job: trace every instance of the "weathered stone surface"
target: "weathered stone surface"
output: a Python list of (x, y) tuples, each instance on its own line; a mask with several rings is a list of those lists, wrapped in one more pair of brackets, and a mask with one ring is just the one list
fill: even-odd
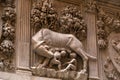
[(0, 72), (0, 80), (60, 80), (62, 79), (49, 78), (39, 77), (27, 75), (21, 74), (16, 74), (3, 72)]
[(74, 80), (77, 74), (77, 72), (75, 71), (70, 71), (68, 77), (69, 80)]
[(59, 72), (58, 70), (56, 78), (57, 77), (61, 79), (68, 79), (68, 72)]
[(46, 76), (49, 77), (55, 78), (57, 74), (57, 72), (53, 69), (47, 69), (47, 71)]
[(42, 77), (56, 78), (66, 80), (87, 80), (88, 75), (85, 73), (73, 71), (63, 71), (65, 72), (61, 71), (55, 71), (54, 69), (40, 68), (39, 69), (35, 68), (36, 69), (32, 69), (32, 73), (35, 75)]
[[(120, 54), (119, 56), (120, 50), (120, 0), (0, 0), (0, 56), (0, 70), (4, 71), (6, 72), (0, 72), (0, 80), (120, 80)], [(67, 54), (65, 55), (63, 51), (58, 51), (57, 56), (53, 50), (54, 59), (47, 59), (42, 56), (34, 54), (31, 42), (31, 38), (34, 34), (42, 28), (48, 28), (53, 31), (60, 33), (72, 34), (82, 42), (85, 47), (82, 52), (87, 51), (91, 55), (97, 57), (96, 62), (89, 59), (89, 63), (87, 63), (87, 57), (84, 57), (84, 54), (79, 56), (76, 54), (77, 57), (71, 58), (70, 56), (73, 50), (66, 50)], [(62, 45), (62, 40), (65, 36), (60, 37), (60, 36), (55, 36), (58, 41), (57, 45)], [(67, 46), (71, 47), (76, 46), (73, 48), (77, 54), (80, 49), (76, 49), (78, 42), (75, 45), (68, 46), (73, 43), (67, 44)], [(7, 55), (6, 58), (4, 54), (14, 53), (14, 49), (16, 53), (11, 56)], [(71, 40), (75, 38), (71, 38), (70, 40), (65, 42), (65, 44), (71, 42), (77, 42)], [(33, 66), (38, 67), (33, 69), (29, 69)], [(78, 72), (82, 69), (87, 69), (80, 72)], [(116, 40), (112, 44), (112, 40)], [(7, 72), (15, 72), (13, 73), (5, 73)], [(51, 50), (47, 47), (48, 51)], [(59, 53), (62, 53), (62, 57)], [(10, 57), (7, 60), (7, 56)], [(98, 22), (100, 24), (95, 24)], [(44, 54), (43, 52), (40, 53)], [(51, 63), (52, 65), (48, 64)]]
[[(97, 44), (96, 40), (97, 42), (96, 38), (97, 40), (96, 36), (97, 35), (93, 33), (96, 33), (96, 23), (95, 25), (96, 21), (95, 22), (96, 18), (95, 14), (89, 12), (87, 13), (86, 14), (86, 20), (88, 26), (89, 24), (88, 31), (87, 29), (88, 33), (87, 37), (88, 35), (87, 42), (87, 50), (91, 55), (96, 56), (96, 59), (98, 57), (97, 50), (97, 45), (95, 44)], [(95, 61), (89, 61), (89, 74), (90, 72), (89, 77), (93, 77), (97, 76), (98, 78), (98, 65), (97, 60)]]
[(73, 80), (87, 80), (87, 77), (88, 75), (84, 73), (78, 72), (76, 78)]
[(37, 74), (42, 77), (46, 76), (47, 72), (47, 69), (45, 68), (40, 68), (37, 70)]
[(17, 4), (16, 10), (17, 8), (17, 18), (16, 23), (17, 21), (16, 28), (16, 36), (17, 34), (16, 39), (16, 48), (15, 46), (16, 50), (16, 67), (19, 69), (25, 69), (29, 70), (30, 62), (30, 18), (29, 20), (30, 16), (30, 10), (31, 0), (25, 0), (27, 1), (23, 0), (19, 0), (17, 1), (16, 2), (16, 6)]

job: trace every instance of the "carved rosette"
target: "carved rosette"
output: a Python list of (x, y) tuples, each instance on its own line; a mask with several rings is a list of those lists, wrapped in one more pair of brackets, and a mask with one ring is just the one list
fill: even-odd
[(1, 17), (2, 21), (2, 25), (1, 28), (2, 28), (0, 36), (1, 36), (0, 43), (0, 56), (1, 54), (0, 61), (0, 70), (4, 71), (13, 72), (15, 68), (13, 62), (13, 57), (15, 50), (14, 44), (15, 36), (15, 26), (16, 14), (14, 9), (13, 0), (5, 0), (4, 3), (1, 4), (3, 4), (5, 8), (4, 7), (3, 12)]

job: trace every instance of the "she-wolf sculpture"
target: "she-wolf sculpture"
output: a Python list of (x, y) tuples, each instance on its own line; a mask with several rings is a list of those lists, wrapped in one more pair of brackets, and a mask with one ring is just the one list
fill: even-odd
[(88, 58), (95, 59), (96, 59), (96, 58), (88, 54), (83, 50), (83, 46), (82, 44), (74, 35), (70, 34), (64, 34), (52, 31), (48, 29), (44, 29), (44, 28), (42, 29), (35, 34), (32, 38), (32, 40), (33, 50), (40, 55), (41, 55), (48, 58), (51, 58), (55, 55), (48, 53), (44, 53), (46, 54), (40, 53), (40, 48), (38, 47), (44, 43), (47, 45), (54, 47), (60, 48), (64, 48), (73, 50), (75, 52), (80, 56), (82, 57), (83, 61), (83, 69), (82, 71), (86, 72), (87, 68), (87, 66)]

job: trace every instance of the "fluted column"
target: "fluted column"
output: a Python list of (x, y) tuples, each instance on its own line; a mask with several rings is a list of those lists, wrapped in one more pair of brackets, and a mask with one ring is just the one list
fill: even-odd
[[(89, 12), (86, 12), (86, 17), (87, 27), (88, 25), (87, 30), (88, 28), (87, 33), (87, 52), (91, 55), (96, 57), (97, 58), (98, 57), (97, 46), (97, 42), (96, 27), (96, 17), (95, 13), (91, 12), (87, 11)], [(99, 79), (98, 72), (98, 61), (96, 60), (97, 61), (89, 60), (89, 80), (98, 80)]]
[(17, 23), (16, 28), (17, 26), (16, 31), (16, 68), (19, 70), (29, 70), (30, 62), (30, 12), (31, 0), (17, 0), (16, 4), (17, 12), (16, 10), (17, 14)]

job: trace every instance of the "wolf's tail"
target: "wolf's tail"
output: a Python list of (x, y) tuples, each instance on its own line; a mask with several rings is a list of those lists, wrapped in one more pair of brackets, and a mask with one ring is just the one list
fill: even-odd
[(84, 51), (85, 55), (90, 59), (94, 60), (98, 59), (96, 57), (92, 56)]

